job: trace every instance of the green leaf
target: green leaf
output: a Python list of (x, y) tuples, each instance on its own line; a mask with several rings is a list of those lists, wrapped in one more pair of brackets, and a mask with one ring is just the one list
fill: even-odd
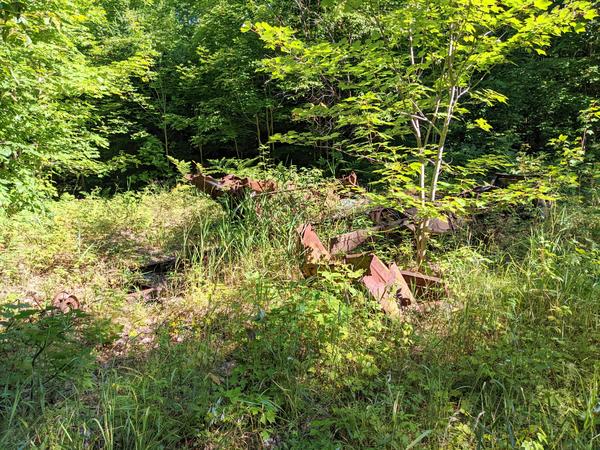
[(12, 151), (10, 147), (6, 146), (0, 146), (0, 156), (6, 157), (7, 158), (11, 156), (12, 155)]
[(417, 445), (424, 439), (428, 436), (434, 431), (432, 430), (427, 430), (422, 433), (415, 439), (406, 447), (406, 450), (409, 450), (413, 448)]
[(547, 10), (552, 4), (552, 1), (548, 0), (534, 0), (534, 6), (539, 9), (543, 10)]
[(484, 119), (483, 118), (478, 118), (474, 122), (476, 126), (485, 131), (488, 132), (492, 130), (492, 126)]

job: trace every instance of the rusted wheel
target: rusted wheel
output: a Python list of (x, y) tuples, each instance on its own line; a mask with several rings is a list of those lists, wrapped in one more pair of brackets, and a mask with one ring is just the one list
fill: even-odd
[(80, 303), (76, 296), (63, 291), (55, 295), (52, 302), (53, 307), (58, 308), (61, 312), (66, 313), (72, 310), (80, 308)]

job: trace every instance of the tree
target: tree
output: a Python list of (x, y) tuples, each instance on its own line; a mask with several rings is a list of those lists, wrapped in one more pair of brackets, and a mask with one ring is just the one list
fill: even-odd
[[(365, 2), (347, 1), (330, 6), (342, 17), (359, 17), (371, 26), (369, 35), (359, 39), (348, 36), (342, 39), (307, 42), (298, 39), (290, 28), (259, 23), (244, 28), (254, 30), (271, 50), (279, 49), (280, 54), (264, 61), (264, 68), (274, 80), (285, 80), (287, 89), (299, 98), (311, 91), (331, 92), (326, 102), (310, 102), (295, 110), (294, 119), (309, 122), (326, 117), (332, 125), (330, 129), (319, 133), (291, 133), (277, 137), (280, 141), (330, 143), (340, 151), (369, 159), (382, 165), (380, 171), (385, 189), (379, 200), (395, 205), (399, 203), (418, 209), (415, 231), (418, 265), (423, 263), (430, 233), (429, 220), (445, 213), (463, 210), (469, 202), (457, 194), (473, 185), (487, 166), (506, 165), (501, 158), (489, 154), (462, 167), (450, 164), (448, 141), (451, 124), (466, 116), (468, 106), (477, 103), (492, 104), (506, 101), (506, 96), (489, 89), (480, 89), (480, 84), (490, 69), (507, 61), (508, 56), (518, 49), (543, 54), (554, 38), (570, 31), (585, 31), (584, 23), (597, 15), (588, 1), (552, 2), (548, 0), (412, 0), (393, 2), (371, 1)], [(486, 130), (491, 128), (484, 118), (478, 118), (470, 125)]]
[(105, 10), (88, 0), (50, 0), (45, 2), (29, 1), (17, 1), (5, 3), (0, 11), (0, 146), (0, 208), (10, 211), (35, 206), (40, 199), (56, 193), (52, 178), (58, 176), (78, 176), (88, 173), (105, 173), (108, 167), (97, 160), (99, 149), (108, 145), (101, 118), (93, 106), (98, 99), (110, 96), (124, 96), (131, 91), (130, 77), (136, 74), (140, 76), (148, 70), (152, 60), (146, 52), (140, 51), (120, 60), (103, 58), (103, 45), (92, 30), (107, 27)]
[(152, 47), (158, 54), (150, 82), (139, 83), (139, 91), (149, 102), (137, 111), (142, 115), (146, 132), (157, 139), (164, 153), (170, 153), (177, 157), (202, 160), (207, 156), (236, 155), (253, 152), (273, 134), (277, 101), (265, 84), (265, 75), (256, 72), (257, 66), (267, 53), (258, 38), (240, 32), (240, 25), (249, 18), (256, 20), (282, 20), (293, 23), (297, 7), (285, 1), (258, 2), (243, 0), (224, 1), (154, 0), (140, 5), (128, 0), (119, 0), (130, 4), (129, 9), (139, 16), (145, 34), (152, 43)]

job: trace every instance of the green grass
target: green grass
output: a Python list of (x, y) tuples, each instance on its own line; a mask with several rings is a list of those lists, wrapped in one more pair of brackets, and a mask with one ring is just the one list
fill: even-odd
[[(449, 448), (600, 449), (600, 210), (597, 205), (558, 206), (545, 221), (524, 221), (515, 216), (490, 218), (484, 231), (474, 225), (469, 232), (437, 241), (432, 254), (450, 285), (451, 295), (442, 309), (393, 321), (379, 312), (377, 305), (351, 279), (352, 273), (328, 273), (321, 279), (305, 280), (300, 275), (294, 228), (305, 220), (322, 221), (324, 201), (335, 207), (332, 193), (303, 191), (245, 201), (239, 208), (224, 208), (187, 187), (83, 199), (64, 198), (49, 205), (46, 214), (25, 214), (0, 220), (0, 281), (5, 327), (0, 337), (0, 448), (81, 449), (238, 448)], [(128, 297), (136, 278), (135, 266), (160, 255), (177, 255), (182, 265), (168, 280), (168, 288), (159, 298), (147, 301)], [(84, 314), (55, 315), (32, 307), (16, 310), (8, 308), (35, 290), (43, 304), (59, 290), (73, 291), (82, 301)], [(386, 237), (374, 244), (382, 259), (410, 265), (410, 236)], [(318, 230), (325, 237), (353, 226), (340, 221), (323, 223)]]

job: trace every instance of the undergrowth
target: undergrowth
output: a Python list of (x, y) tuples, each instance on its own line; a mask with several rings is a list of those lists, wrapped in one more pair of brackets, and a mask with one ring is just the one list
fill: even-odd
[[(443, 306), (423, 314), (406, 314), (400, 321), (388, 318), (354, 280), (361, 275), (349, 269), (326, 272), (316, 279), (302, 279), (295, 227), (307, 220), (318, 222), (319, 233), (327, 237), (362, 222), (325, 221), (323, 205), (336, 199), (323, 185), (316, 191), (297, 189), (280, 196), (263, 196), (221, 206), (187, 187), (117, 195), (109, 200), (92, 195), (84, 199), (64, 198), (48, 205), (48, 212), (0, 219), (0, 278), (2, 282), (0, 348), (0, 448), (131, 449), (188, 448), (447, 448), (591, 449), (600, 447), (600, 211), (598, 205), (556, 206), (545, 220), (500, 217), (485, 226), (436, 241), (435, 263), (451, 287)], [(149, 300), (135, 295), (138, 265), (166, 256), (177, 257), (177, 268), (167, 277), (167, 289)], [(410, 254), (410, 236), (387, 235), (369, 245), (387, 262)], [(63, 290), (76, 293), (83, 306), (63, 315), (48, 307), (53, 294)]]

